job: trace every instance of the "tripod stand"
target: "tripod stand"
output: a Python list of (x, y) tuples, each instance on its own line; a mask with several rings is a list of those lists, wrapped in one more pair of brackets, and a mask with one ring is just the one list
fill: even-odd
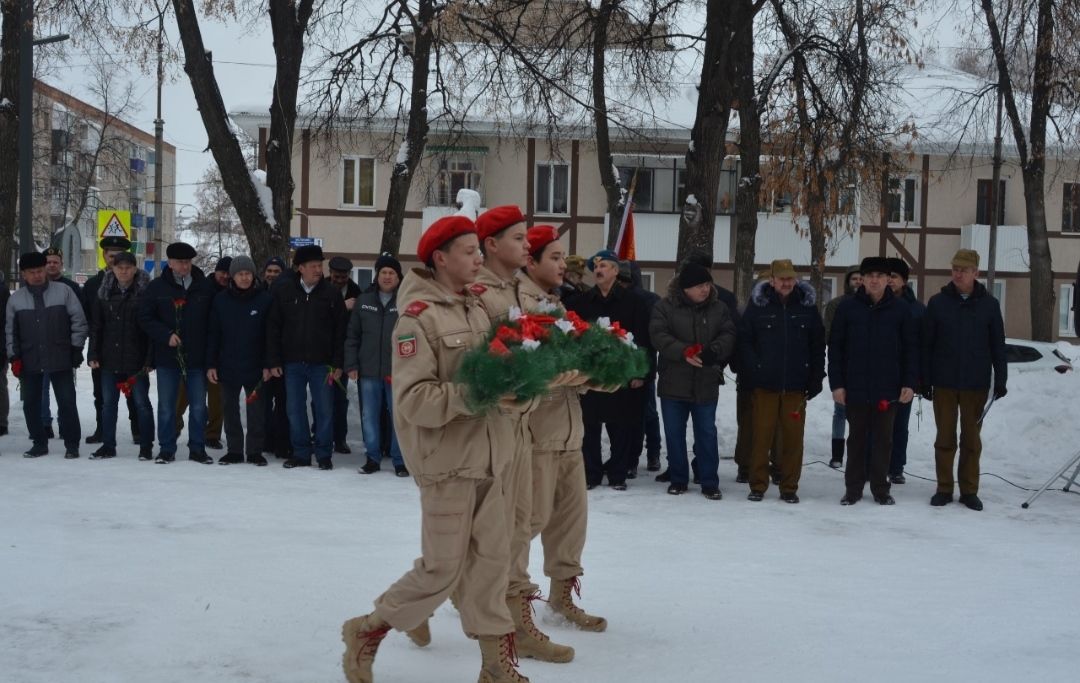
[[(1076, 483), (1077, 478), (1080, 473), (1080, 451), (1077, 451), (1069, 462), (1068, 462), (1040, 488), (1034, 493), (1022, 504), (1022, 508), (1027, 509), (1033, 501), (1037, 498), (1054, 483), (1059, 479), (1064, 479), (1066, 483), (1063, 490), (1068, 492), (1071, 486)], [(1075, 466), (1070, 477), (1066, 476), (1064, 472)]]

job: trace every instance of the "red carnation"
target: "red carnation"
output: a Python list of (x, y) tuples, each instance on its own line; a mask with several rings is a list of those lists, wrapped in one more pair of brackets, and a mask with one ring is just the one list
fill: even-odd
[(685, 349), (683, 353), (684, 357), (688, 359), (699, 355), (704, 349), (703, 345), (699, 343), (696, 343), (689, 346)]
[(11, 370), (14, 377), (19, 378), (21, 374), (23, 366), (21, 359), (16, 359), (11, 362)]
[(172, 302), (176, 309), (182, 309), (186, 304), (186, 298), (175, 298)]
[(537, 340), (548, 338), (548, 329), (536, 322), (533, 317), (523, 317), (519, 321), (522, 337)]
[(567, 311), (565, 315), (565, 319), (572, 323), (576, 335), (580, 335), (589, 328), (589, 324), (585, 321), (574, 311)]
[(623, 329), (618, 321), (614, 321), (611, 326), (611, 332), (621, 339), (625, 339), (627, 335), (627, 330)]
[(878, 402), (877, 407), (878, 412), (883, 413), (888, 411), (890, 407), (891, 402), (885, 399), (883, 399)]
[(255, 402), (259, 398), (257, 389), (246, 397), (245, 402), (247, 404), (251, 404)]
[(488, 347), (488, 351), (493, 355), (505, 357), (511, 355), (509, 348), (500, 339), (496, 338), (491, 341)]
[(504, 342), (521, 342), (522, 338), (521, 333), (514, 329), (505, 325), (501, 325), (496, 332), (496, 338)]
[(789, 414), (790, 418), (796, 421), (797, 421), (802, 418), (801, 417), (801, 413), (798, 411), (794, 411)]

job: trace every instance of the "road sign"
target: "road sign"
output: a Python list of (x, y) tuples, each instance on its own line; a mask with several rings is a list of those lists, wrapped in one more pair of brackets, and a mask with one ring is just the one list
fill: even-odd
[(98, 229), (97, 262), (100, 270), (106, 267), (103, 252), (100, 247), (100, 240), (106, 237), (122, 237), (130, 240), (131, 232), (131, 215), (129, 211), (107, 209), (98, 211), (97, 216)]
[(290, 248), (294, 250), (303, 246), (323, 246), (323, 242), (322, 238), (314, 237), (290, 237)]

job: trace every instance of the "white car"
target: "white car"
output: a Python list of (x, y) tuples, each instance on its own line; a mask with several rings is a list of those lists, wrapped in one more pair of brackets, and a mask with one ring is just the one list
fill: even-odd
[(1062, 374), (1074, 370), (1070, 359), (1061, 352), (1054, 343), (1006, 338), (1006, 357), (1010, 372), (1017, 371), (1037, 371), (1053, 370)]

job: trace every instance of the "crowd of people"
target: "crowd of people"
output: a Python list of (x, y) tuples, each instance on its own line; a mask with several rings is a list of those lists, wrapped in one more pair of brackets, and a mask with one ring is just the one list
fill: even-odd
[[(63, 277), (62, 255), (54, 249), (20, 256), (21, 287), (1, 290), (6, 358), (19, 385), (32, 459), (49, 453), (52, 393), (66, 458), (79, 458), (81, 437), (73, 371), (86, 360), (93, 372), (96, 459), (116, 458), (118, 407), (123, 395), (139, 460), (172, 463), (186, 418), (188, 460), (209, 465), (208, 448), (225, 450), (217, 463), (267, 465), (266, 453), (281, 458), (285, 468), (333, 469), (333, 453), (347, 453), (348, 382), (358, 387), (365, 458), (360, 473), (374, 474), (388, 455), (398, 476), (413, 478), (419, 486), (422, 518), (421, 559), (375, 601), (375, 611), (344, 623), (344, 669), (349, 682), (370, 683), (377, 646), (393, 627), (423, 647), (432, 640), (428, 620), (442, 602), (454, 595), (464, 630), (480, 644), (482, 681), (527, 681), (518, 670), (517, 656), (569, 663), (574, 649), (553, 642), (532, 620), (532, 603), (542, 595), (528, 572), (531, 541), (541, 537), (551, 608), (582, 630), (604, 631), (607, 621), (578, 607), (589, 490), (605, 483), (620, 492), (636, 477), (643, 452), (647, 471), (660, 472), (662, 443), (666, 443), (667, 469), (656, 475), (672, 495), (685, 494), (692, 480), (709, 500), (721, 500), (716, 405), (728, 370), (736, 378), (736, 481), (747, 485), (749, 501), (762, 501), (771, 483), (784, 503), (798, 503), (807, 404), (830, 386), (834, 409), (831, 467), (846, 467), (843, 506), (860, 502), (868, 481), (874, 502), (892, 506), (891, 486), (903, 484), (910, 405), (917, 393), (934, 403), (937, 488), (930, 505), (952, 503), (957, 485), (963, 505), (977, 511), (983, 406), (1006, 395), (1004, 333), (999, 304), (978, 280), (978, 253), (962, 249), (953, 257), (951, 281), (923, 307), (907, 284), (910, 269), (901, 259), (869, 257), (845, 276), (845, 292), (820, 311), (814, 290), (788, 260), (774, 260), (741, 309), (734, 295), (715, 282), (709, 256), (694, 252), (681, 264), (662, 298), (643, 288), (639, 266), (603, 249), (588, 259), (567, 254), (553, 226), (532, 226), (517, 206), (502, 206), (471, 219), (461, 214), (439, 219), (424, 232), (416, 251), (423, 266), (404, 276), (398, 259), (384, 254), (374, 262), (374, 283), (364, 292), (351, 280), (352, 262), (340, 256), (327, 261), (318, 245), (296, 248), (291, 265), (272, 257), (260, 270), (249, 256), (222, 257), (209, 276), (193, 265), (196, 250), (181, 241), (167, 246), (168, 266), (154, 279), (138, 267), (127, 240), (110, 236), (100, 242), (108, 266), (81, 287)], [(622, 386), (598, 386), (576, 369), (557, 375), (542, 398), (524, 402), (506, 395), (493, 410), (475, 413), (455, 375), (463, 357), (514, 311), (547, 311), (559, 306), (589, 322), (604, 318), (631, 333), (648, 358), (647, 371)], [(6, 369), (0, 393), (0, 432), (7, 434)], [(156, 376), (157, 406), (150, 404), (150, 376)], [(687, 448), (687, 422), (693, 420), (693, 447)], [(606, 429), (610, 453), (603, 455), (602, 434)]]

